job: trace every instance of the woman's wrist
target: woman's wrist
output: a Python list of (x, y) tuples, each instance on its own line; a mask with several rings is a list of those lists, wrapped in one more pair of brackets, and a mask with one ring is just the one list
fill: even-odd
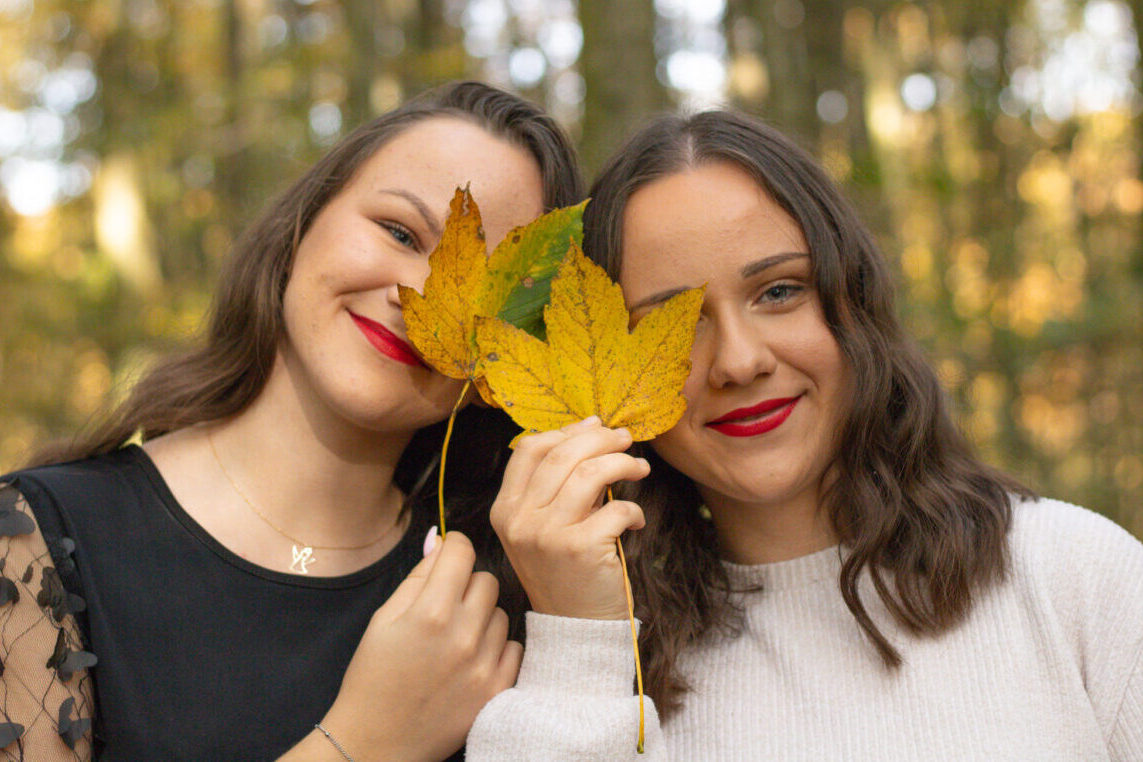
[(326, 729), (321, 722), (315, 724), (314, 729), (322, 734), (347, 762), (357, 762), (354, 759), (328, 729)]
[[(409, 762), (430, 762), (433, 758), (412, 742), (418, 736), (408, 727), (392, 727), (386, 724), (382, 713), (370, 714), (368, 718), (352, 716), (349, 712), (340, 711), (336, 702), (330, 710), (303, 740), (304, 750), (314, 756), (307, 756), (303, 753), (295, 757), (282, 758), (282, 762), (299, 762), (312, 759), (321, 762), (367, 762), (397, 760), (405, 760)], [(353, 731), (368, 727), (368, 732), (364, 735)], [(303, 749), (301, 744), (290, 752)]]
[[(345, 757), (315, 728), (285, 754), (278, 758), (278, 762), (345, 762)], [(363, 762), (358, 757), (352, 757), (357, 762)]]

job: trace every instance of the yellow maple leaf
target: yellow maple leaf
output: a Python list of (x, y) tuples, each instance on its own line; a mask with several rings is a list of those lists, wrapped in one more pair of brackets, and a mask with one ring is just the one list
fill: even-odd
[(408, 338), (421, 354), (426, 363), (448, 377), (472, 380), (487, 402), (495, 404), (481, 377), (480, 359), (475, 340), (475, 319), (479, 316), (501, 315), (517, 326), (534, 331), (540, 324), (539, 314), (547, 299), (549, 283), (571, 242), (581, 236), (583, 208), (587, 202), (549, 212), (526, 225), (512, 229), (489, 256), (487, 252), (479, 208), (467, 188), (458, 188), (450, 204), (450, 210), (440, 241), (429, 257), (430, 271), (422, 294), (410, 287), (398, 286)]
[(403, 315), (408, 337), (427, 363), (443, 374), (453, 378), (465, 379), (472, 378), (476, 357), (471, 338), (480, 292), (484, 287), (487, 253), (480, 213), (467, 188), (458, 188), (450, 204), (450, 210), (439, 243), (429, 257), (430, 273), (425, 282), (423, 296), (411, 287), (400, 285), (399, 290)]
[(686, 406), (681, 390), (690, 370), (690, 350), (705, 288), (684, 290), (647, 314), (630, 332), (628, 328), (630, 320), (620, 288), (576, 246), (572, 247), (551, 286), (551, 302), (543, 309), (548, 338), (545, 342), (497, 318), (477, 318), (477, 340), (486, 380), (497, 403), (526, 431), (547, 431), (596, 414), (608, 428), (627, 427), (636, 441), (649, 439), (676, 424)]

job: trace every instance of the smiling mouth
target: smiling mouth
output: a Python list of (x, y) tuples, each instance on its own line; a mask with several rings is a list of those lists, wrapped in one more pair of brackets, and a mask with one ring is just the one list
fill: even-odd
[(786, 421), (801, 398), (800, 394), (796, 397), (770, 399), (753, 406), (737, 409), (705, 424), (708, 427), (722, 434), (737, 437), (747, 437), (760, 435), (776, 428)]
[(386, 356), (392, 359), (407, 365), (422, 367), (426, 367), (411, 346), (383, 325), (379, 323), (349, 311), (351, 317), (358, 328), (373, 347)]

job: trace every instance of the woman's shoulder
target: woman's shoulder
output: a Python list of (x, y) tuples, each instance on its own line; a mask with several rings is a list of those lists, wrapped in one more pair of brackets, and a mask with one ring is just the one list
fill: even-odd
[(57, 506), (69, 504), (71, 496), (81, 496), (86, 504), (101, 496), (112, 496), (126, 488), (132, 482), (147, 478), (143, 449), (132, 445), (115, 451), (68, 462), (36, 466), (16, 471), (0, 476), (0, 483), (20, 492), (33, 508), (38, 510), (48, 501)]
[(82, 599), (63, 584), (75, 567), (68, 554), (74, 546), (51, 547), (22, 493), (0, 477), (0, 620), (4, 621), (0, 633), (0, 683), (4, 688), (0, 702), (4, 721), (0, 723), (0, 741), (7, 749), (19, 738), (20, 748), (38, 758), (77, 759), (88, 757), (94, 691), (86, 671), (96, 663), (95, 655), (86, 650), (75, 615), (87, 608)]
[(60, 479), (83, 478), (102, 478), (138, 463), (143, 456), (143, 449), (136, 445), (132, 444), (108, 452), (68, 461), (26, 467), (0, 476), (0, 481), (10, 482), (18, 478), (31, 479), (38, 481), (53, 482)]
[(1138, 723), (1143, 716), (1143, 544), (1111, 520), (1092, 511), (1055, 499), (1015, 501), (1011, 537), (1011, 567), (1006, 588), (1043, 632), (1037, 642), (1062, 644), (1062, 652), (1077, 666), (1098, 719), (1116, 748), (1139, 748)]
[(1075, 638), (1075, 642), (1095, 645), (1116, 642), (1126, 653), (1137, 654), (1143, 647), (1143, 544), (1114, 522), (1098, 513), (1063, 501), (1041, 498), (1014, 501), (1010, 540), (1011, 560), (1008, 584), (1026, 600), (1047, 613)]
[(1091, 510), (1064, 501), (1048, 498), (1022, 499), (1013, 499), (1013, 519), (1010, 540), (1014, 563), (1030, 562), (1040, 569), (1069, 573), (1085, 568), (1111, 574), (1135, 574), (1143, 583), (1143, 544), (1112, 520)]

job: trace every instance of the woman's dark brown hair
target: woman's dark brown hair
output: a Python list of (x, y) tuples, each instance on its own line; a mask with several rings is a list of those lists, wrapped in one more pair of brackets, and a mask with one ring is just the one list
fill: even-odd
[[(702, 165), (727, 162), (747, 172), (803, 229), (811, 254), (813, 277), (828, 326), (841, 347), (851, 378), (852, 398), (822, 503), (845, 550), (838, 586), (846, 604), (888, 668), (901, 664), (899, 652), (875, 623), (858, 591), (858, 579), (866, 572), (891, 616), (909, 632), (920, 635), (938, 635), (965, 618), (979, 590), (1003, 578), (1007, 566), (1006, 536), (1010, 523), (1010, 493), (1029, 494), (1020, 484), (980, 463), (950, 418), (937, 377), (897, 320), (891, 275), (869, 232), (816, 161), (778, 131), (746, 115), (714, 110), (689, 117), (664, 116), (642, 129), (608, 162), (592, 187), (584, 221), (586, 252), (618, 279), (622, 265), (624, 212), (631, 195), (652, 181)], [(700, 499), (693, 482), (645, 448), (653, 466), (651, 476), (625, 490), (624, 496), (641, 504), (647, 516), (647, 528), (631, 535), (629, 557), (639, 616), (646, 625), (639, 639), (648, 664), (648, 690), (665, 714), (677, 708), (687, 687), (675, 668), (679, 653), (713, 630), (737, 626), (713, 526), (700, 516)]]
[[(491, 134), (528, 150), (539, 165), (546, 209), (576, 204), (583, 198), (583, 183), (573, 146), (559, 125), (538, 107), (514, 95), (477, 82), (459, 82), (430, 91), (365, 124), (343, 139), (271, 204), (238, 241), (221, 275), (202, 345), (156, 365), (136, 383), (125, 400), (95, 426), (66, 441), (49, 446), (36, 455), (32, 464), (62, 462), (115, 450), (140, 431), (144, 440), (190, 425), (226, 418), (242, 411), (259, 395), (269, 377), (283, 332), (282, 301), (297, 247), (318, 212), (345, 186), (357, 169), (388, 141), (415, 124), (434, 117), (450, 116), (473, 122)], [(449, 481), (478, 479), (496, 488), (503, 448), (515, 430), (501, 412), (469, 407), (458, 420), (450, 464), (457, 463)], [(443, 425), (435, 425), (417, 432), (398, 465), (394, 479), (414, 503), (439, 455)], [(484, 491), (466, 481), (467, 494)]]

